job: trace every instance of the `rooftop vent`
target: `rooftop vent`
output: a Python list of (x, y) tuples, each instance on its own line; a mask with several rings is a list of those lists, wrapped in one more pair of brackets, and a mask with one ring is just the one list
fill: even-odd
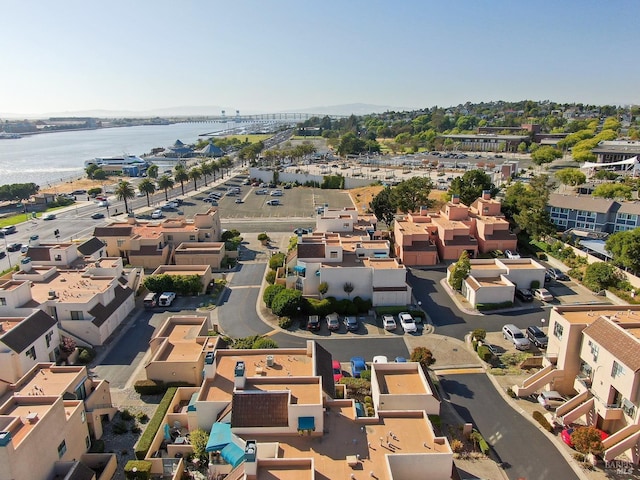
[(52, 290), (51, 289), (48, 293), (48, 298), (49, 300), (54, 299), (57, 297), (56, 291)]

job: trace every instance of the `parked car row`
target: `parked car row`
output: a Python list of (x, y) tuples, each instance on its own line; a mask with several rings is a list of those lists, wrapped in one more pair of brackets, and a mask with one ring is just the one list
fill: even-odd
[(508, 324), (503, 326), (502, 330), (503, 338), (512, 343), (517, 350), (528, 350), (532, 344), (541, 349), (546, 349), (548, 344), (548, 338), (544, 332), (537, 326), (528, 326), (524, 332), (516, 326), (512, 324)]
[[(360, 321), (357, 316), (351, 315), (347, 315), (341, 321), (338, 313), (331, 313), (324, 318), (329, 331), (339, 331), (343, 323), (348, 332), (357, 332), (360, 328)], [(417, 331), (416, 320), (407, 312), (400, 312), (398, 316), (399, 323), (405, 333), (413, 333)], [(394, 331), (398, 328), (398, 323), (393, 315), (387, 314), (382, 316), (382, 322), (383, 328), (387, 331)], [(310, 315), (307, 320), (306, 329), (309, 331), (319, 331), (321, 328), (321, 322), (319, 316), (315, 315)]]
[[(351, 375), (355, 378), (360, 378), (362, 373), (363, 372), (368, 370), (367, 364), (364, 358), (360, 356), (353, 356), (350, 360)], [(383, 355), (377, 355), (373, 357), (372, 364), (391, 363), (406, 363), (407, 361), (406, 357), (399, 356), (395, 357), (394, 361), (390, 362), (387, 356)], [(340, 364), (336, 359), (333, 363), (334, 381), (338, 381), (343, 376)]]

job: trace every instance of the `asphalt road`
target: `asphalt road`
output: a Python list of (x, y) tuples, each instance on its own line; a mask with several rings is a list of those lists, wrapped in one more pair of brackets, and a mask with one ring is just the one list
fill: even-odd
[(579, 478), (573, 471), (551, 441), (537, 428), (508, 405), (498, 393), (488, 378), (481, 374), (470, 374), (466, 375), (444, 375), (440, 377), (442, 387), (456, 410), (466, 422), (473, 423), (492, 447), (498, 459), (502, 461), (509, 479), (544, 480), (554, 479), (571, 480)]

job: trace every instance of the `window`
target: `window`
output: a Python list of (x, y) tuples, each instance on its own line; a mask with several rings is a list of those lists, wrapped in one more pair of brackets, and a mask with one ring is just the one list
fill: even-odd
[(167, 242), (172, 242), (173, 240), (173, 235), (167, 235)]
[(333, 259), (337, 259), (338, 257), (338, 252), (334, 251), (330, 252), (330, 258)]
[(346, 222), (344, 223), (343, 224), (343, 228), (349, 228), (350, 226), (351, 225), (347, 222)]
[(64, 454), (65, 454), (67, 449), (66, 444), (67, 443), (63, 440), (58, 446), (58, 454), (59, 458), (62, 458)]
[(35, 348), (33, 345), (31, 348), (26, 351), (26, 356), (31, 359), (36, 360), (36, 355)]
[(2, 297), (0, 297), (0, 305), (4, 306), (8, 305), (7, 304), (6, 298)]
[(85, 437), (85, 442), (87, 450), (91, 447), (91, 444), (90, 437), (88, 436)]
[(599, 346), (595, 343), (590, 340), (589, 342), (590, 350), (591, 353), (594, 361), (597, 361), (599, 352)]
[(81, 311), (71, 311), (70, 314), (72, 320), (83, 320), (83, 312)]
[(124, 239), (118, 239), (117, 242), (117, 247), (122, 247), (124, 245), (125, 241)]
[(53, 335), (53, 331), (49, 331), (45, 336), (46, 344), (47, 348), (51, 347), (50, 346)]
[(563, 332), (563, 326), (561, 325), (556, 321), (554, 324), (553, 332), (554, 336), (560, 340), (562, 340)]
[(611, 374), (612, 378), (615, 378), (625, 374), (623, 366), (616, 361), (614, 361), (613, 364)]
[(190, 235), (189, 238), (190, 241), (196, 241), (196, 236), (194, 235)]

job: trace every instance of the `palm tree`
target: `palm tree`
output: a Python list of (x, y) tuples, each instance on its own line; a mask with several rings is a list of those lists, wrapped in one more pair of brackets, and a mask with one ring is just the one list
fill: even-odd
[(159, 188), (164, 190), (165, 194), (165, 200), (168, 201), (168, 189), (173, 188), (174, 184), (174, 180), (170, 177), (168, 175), (164, 175), (158, 179), (158, 186)]
[(148, 178), (144, 178), (138, 185), (138, 190), (146, 195), (147, 202), (147, 206), (150, 207), (150, 200), (149, 196), (156, 192), (156, 187), (153, 181)]
[(118, 199), (124, 201), (125, 207), (125, 213), (129, 213), (128, 204), (128, 200), (135, 198), (135, 193), (134, 188), (130, 182), (124, 180), (119, 182), (119, 183), (115, 190), (115, 194)]
[(213, 179), (214, 183), (216, 179), (216, 171), (217, 173), (220, 169), (218, 162), (212, 160), (211, 165), (213, 175)]
[(190, 169), (188, 173), (188, 177), (194, 182), (194, 191), (197, 191), (197, 180), (201, 178), (202, 177), (202, 173), (199, 167), (194, 167)]
[(184, 182), (188, 180), (189, 180), (189, 176), (185, 169), (182, 165), (179, 165), (175, 167), (174, 179), (175, 181), (180, 183), (181, 185), (182, 195), (184, 195)]
[(211, 163), (207, 161), (204, 161), (200, 166), (200, 170), (202, 174), (204, 181), (205, 187), (207, 187), (207, 175), (211, 175), (213, 171), (213, 167)]
[(159, 167), (155, 164), (151, 164), (147, 169), (146, 174), (147, 172), (147, 177), (150, 178), (154, 179), (158, 178)]

